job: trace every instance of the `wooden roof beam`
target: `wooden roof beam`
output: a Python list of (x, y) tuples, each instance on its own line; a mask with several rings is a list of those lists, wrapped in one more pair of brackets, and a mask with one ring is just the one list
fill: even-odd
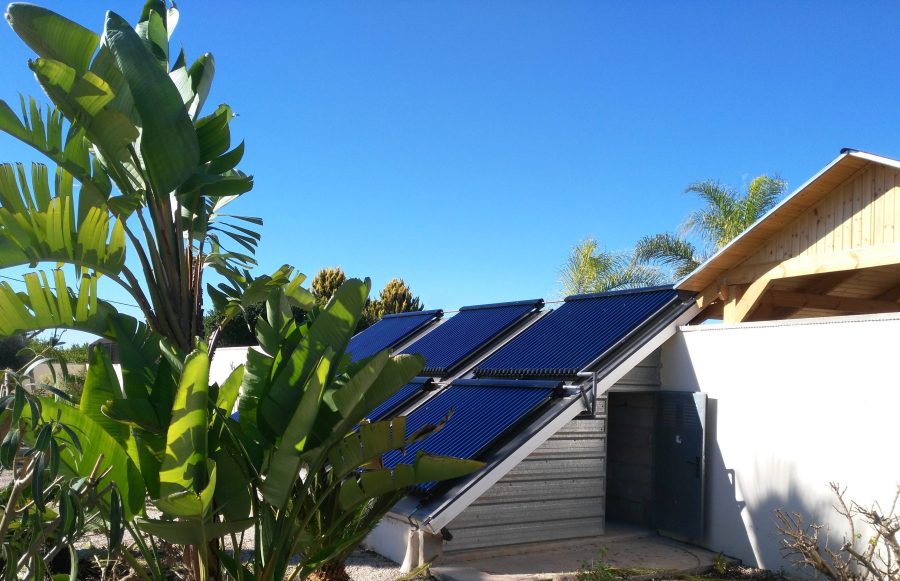
[[(856, 271), (850, 270), (831, 273), (817, 277), (813, 282), (799, 291), (806, 294), (819, 295), (826, 295), (837, 288), (842, 284), (852, 278), (856, 273)], [(794, 308), (789, 307), (776, 310), (779, 318), (789, 318), (799, 312), (803, 308)], [(886, 300), (896, 300), (899, 296), (891, 299)]]
[(765, 303), (783, 307), (790, 307), (798, 310), (805, 308), (865, 314), (892, 312), (900, 311), (900, 303), (889, 301), (873, 299), (860, 299), (796, 292), (770, 290), (763, 299)]
[(900, 264), (900, 244), (896, 243), (860, 249), (834, 252), (820, 255), (800, 256), (785, 260), (746, 266), (739, 266), (725, 273), (719, 280), (728, 285), (748, 284), (758, 279), (763, 278), (774, 280), (803, 276), (894, 265)]
[(727, 323), (739, 323), (747, 320), (761, 303), (761, 299), (772, 282), (772, 279), (766, 278), (761, 278), (748, 285), (732, 285), (728, 287), (728, 297), (724, 306), (723, 320)]

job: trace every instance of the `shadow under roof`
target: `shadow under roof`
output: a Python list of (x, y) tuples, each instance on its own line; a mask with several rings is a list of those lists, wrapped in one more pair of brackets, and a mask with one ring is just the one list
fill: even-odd
[(675, 317), (690, 306), (672, 287), (653, 287), (649, 288), (570, 296), (566, 298), (564, 304), (526, 329), (475, 368), (475, 377), (538, 377), (571, 378), (602, 356), (617, 347), (628, 337), (663, 312), (671, 311), (670, 317)]
[(353, 361), (357, 361), (373, 355), (385, 349), (392, 348), (397, 346), (440, 318), (443, 314), (443, 310), (428, 310), (386, 315), (379, 321), (357, 334), (351, 339), (346, 351), (351, 354)]
[[(412, 462), (418, 452), (470, 459), (474, 459), (496, 442), (513, 427), (556, 395), (562, 382), (529, 380), (473, 380), (457, 380), (457, 381), (406, 415), (407, 419), (406, 431), (408, 436), (425, 426), (438, 424), (452, 410), (452, 416), (441, 430), (407, 447), (405, 451), (393, 451), (384, 456), (384, 467), (392, 468), (398, 464)], [(417, 492), (429, 492), (439, 483), (431, 482), (416, 486)]]
[(542, 308), (544, 300), (536, 299), (523, 301), (470, 306), (464, 307), (455, 315), (404, 349), (404, 353), (419, 354), (423, 356), (426, 362), (423, 374), (438, 377), (445, 377), (467, 359), (490, 343), (494, 339)]

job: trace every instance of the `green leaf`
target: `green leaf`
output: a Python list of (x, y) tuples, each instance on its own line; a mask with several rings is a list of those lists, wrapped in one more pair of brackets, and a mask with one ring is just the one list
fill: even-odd
[[(162, 430), (153, 405), (147, 400), (137, 399), (116, 399), (106, 402), (100, 407), (104, 416), (121, 424), (148, 431), (161, 434)], [(82, 405), (84, 400), (82, 397)]]
[(237, 400), (244, 375), (245, 366), (242, 364), (234, 369), (220, 387), (217, 399), (216, 406), (224, 411), (229, 415), (233, 412), (234, 405)]
[(140, 38), (122, 18), (113, 12), (108, 12), (103, 36), (130, 89), (136, 109), (140, 115), (142, 129), (140, 149), (153, 188), (158, 196), (163, 196), (176, 189), (194, 173), (199, 162), (199, 148), (196, 131), (176, 87)]
[(236, 521), (217, 522), (167, 521), (138, 518), (136, 522), (137, 527), (142, 531), (160, 538), (172, 544), (197, 546), (214, 539), (245, 530), (255, 523), (255, 519), (247, 519)]
[(49, 10), (29, 4), (13, 3), (7, 9), (7, 21), (19, 37), (40, 56), (60, 61), (80, 72), (87, 70), (100, 39), (97, 34)]
[(206, 174), (194, 174), (184, 183), (179, 191), (179, 195), (186, 196), (198, 194), (209, 196), (230, 196), (243, 194), (251, 190), (253, 186), (253, 176), (233, 175), (226, 176)]
[(131, 438), (130, 431), (127, 426), (112, 420), (101, 412), (101, 407), (108, 401), (122, 398), (121, 388), (110, 359), (104, 349), (96, 348), (91, 351), (90, 363), (88, 367), (79, 407), (80, 411), (85, 414), (104, 429), (111, 436), (123, 446), (127, 448), (126, 442)]
[(161, 487), (162, 495), (155, 503), (166, 515), (170, 516), (194, 519), (200, 519), (206, 516), (211, 506), (217, 484), (217, 466), (213, 460), (205, 460), (208, 482), (198, 493), (191, 489), (180, 490), (173, 492), (165, 493), (165, 487), (161, 477)]
[(229, 152), (222, 155), (212, 160), (207, 167), (208, 174), (222, 174), (235, 168), (241, 160), (243, 156), (245, 146), (242, 140), (236, 147)]
[(484, 464), (478, 461), (419, 453), (413, 463), (416, 483), (423, 483), (435, 481), (443, 481), (467, 475), (482, 468)]
[(207, 454), (207, 396), (209, 373), (209, 359), (206, 351), (196, 350), (188, 356), (176, 394), (166, 438), (166, 454), (161, 466), (160, 479), (161, 493), (163, 497), (184, 493), (197, 494), (205, 483)]
[(266, 477), (260, 489), (266, 500), (278, 509), (283, 508), (299, 475), (301, 460), (298, 450), (302, 450), (306, 439), (313, 428), (321, 403), (321, 397), (331, 369), (334, 352), (328, 349), (319, 362), (314, 372), (303, 389), (303, 395), (296, 407), (270, 462)]
[(225, 520), (233, 521), (245, 518), (250, 514), (252, 502), (251, 490), (249, 485), (250, 475), (246, 473), (239, 462), (225, 449), (221, 448), (215, 452), (215, 462), (219, 473), (214, 493), (214, 499), (217, 511), (221, 512)]
[[(61, 459), (64, 465), (76, 475), (84, 477), (89, 476), (96, 462), (103, 456), (98, 468), (100, 473), (111, 467), (110, 473), (99, 483), (98, 490), (104, 489), (107, 484), (114, 483), (121, 494), (126, 519), (132, 519), (135, 515), (143, 513), (145, 488), (140, 472), (124, 448), (98, 424), (77, 409), (67, 404), (47, 398), (41, 398), (41, 416), (44, 421), (58, 421), (76, 434), (79, 440), (90, 444), (83, 447), (81, 455), (74, 452), (75, 444), (71, 437), (60, 432), (56, 437), (71, 444), (61, 452)], [(108, 491), (104, 498), (108, 507), (110, 500)]]

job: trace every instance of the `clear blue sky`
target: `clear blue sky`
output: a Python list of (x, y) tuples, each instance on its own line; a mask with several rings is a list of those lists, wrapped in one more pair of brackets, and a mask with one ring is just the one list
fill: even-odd
[[(311, 274), (322, 266), (341, 265), (350, 275), (372, 276), (377, 291), (392, 276), (403, 276), (428, 307), (453, 308), (468, 304), (557, 295), (558, 270), (574, 243), (591, 234), (611, 249), (627, 249), (639, 236), (676, 227), (696, 201), (680, 192), (689, 182), (711, 177), (739, 187), (760, 172), (778, 173), (795, 188), (848, 146), (900, 158), (900, 4), (817, 2), (477, 2), (205, 2), (182, 0), (180, 25), (173, 42), (184, 46), (190, 59), (207, 50), (216, 56), (217, 73), (210, 105), (227, 101), (239, 115), (232, 133), (248, 143), (242, 168), (256, 177), (256, 188), (234, 209), (265, 218), (260, 265), (267, 272), (286, 261)], [(7, 27), (0, 30), (0, 98), (15, 101), (17, 91), (40, 94), (24, 63), (29, 53)], [(135, 21), (140, 2), (65, 0), (43, 4), (100, 31), (105, 7)], [(31, 160), (35, 157), (6, 138), (0, 138), (0, 160)]]

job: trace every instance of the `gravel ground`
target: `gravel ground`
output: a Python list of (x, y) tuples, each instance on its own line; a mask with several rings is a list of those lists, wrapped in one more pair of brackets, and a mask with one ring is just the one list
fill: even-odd
[[(403, 575), (400, 571), (398, 565), (391, 561), (373, 552), (360, 549), (352, 554), (345, 563), (348, 574), (355, 581), (394, 581)], [(427, 579), (427, 577), (420, 577), (417, 579)]]

